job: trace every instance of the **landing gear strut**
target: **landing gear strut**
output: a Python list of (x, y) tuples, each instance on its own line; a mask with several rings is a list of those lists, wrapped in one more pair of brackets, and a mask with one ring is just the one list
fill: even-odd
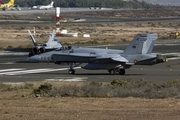
[(69, 74), (75, 74), (75, 71), (73, 67), (73, 63), (70, 63), (70, 67), (68, 71)]
[(80, 65), (81, 64), (83, 63), (81, 63), (76, 64), (75, 62), (73, 67), (73, 63), (70, 63), (70, 66), (68, 72), (70, 74), (75, 74), (75, 73), (74, 67), (76, 67)]

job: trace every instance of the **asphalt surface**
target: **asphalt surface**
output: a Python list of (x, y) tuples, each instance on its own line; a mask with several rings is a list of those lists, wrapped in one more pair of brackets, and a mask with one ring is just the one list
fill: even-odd
[[(153, 52), (156, 53), (168, 54), (169, 55), (173, 53), (176, 57), (172, 56), (170, 57), (168, 62), (167, 63), (163, 63), (151, 66), (141, 66), (135, 65), (131, 68), (126, 70), (126, 74), (124, 75), (109, 75), (109, 73), (105, 70), (85, 70), (78, 67), (76, 71), (75, 75), (72, 75), (68, 74), (68, 65), (57, 65), (53, 63), (28, 63), (26, 60), (27, 56), (25, 52), (25, 54), (17, 53), (19, 54), (13, 53), (5, 53), (1, 51), (0, 54), (0, 82), (14, 82), (37, 81), (51, 80), (60, 81), (93, 81), (106, 82), (110, 82), (114, 79), (120, 78), (127, 79), (138, 80), (142, 79), (155, 81), (158, 82), (165, 82), (169, 80), (180, 79), (180, 40), (176, 39), (178, 40), (166, 40), (156, 41)], [(119, 43), (107, 45), (96, 45), (91, 46), (89, 45), (85, 47), (100, 47), (107, 48), (105, 47), (116, 49), (124, 49), (130, 43), (122, 42), (124, 43)]]

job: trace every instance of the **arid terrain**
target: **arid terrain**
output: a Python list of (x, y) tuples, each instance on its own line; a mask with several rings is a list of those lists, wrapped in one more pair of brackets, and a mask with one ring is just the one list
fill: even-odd
[[(32, 120), (47, 120), (52, 119), (50, 120), (61, 119), (75, 119), (100, 120), (98, 119), (107, 120), (111, 119), (118, 120), (132, 120), (130, 119), (137, 120), (143, 119), (150, 120), (154, 119), (157, 120), (175, 120), (179, 119), (180, 111), (180, 99), (176, 97), (176, 98), (157, 99), (137, 98), (132, 97), (120, 98), (114, 98), (108, 97), (110, 98), (86, 97), (64, 97), (60, 96), (48, 97), (35, 97), (33, 94), (33, 89), (37, 89), (38, 85), (43, 84), (43, 82), (35, 82), (31, 83), (25, 83), (28, 84), (33, 84), (33, 87), (24, 87), (23, 83), (16, 84), (6, 90), (2, 91), (1, 87), (0, 104), (0, 116), (1, 120), (17, 120), (21, 119)], [(60, 86), (75, 85), (73, 84), (80, 85), (83, 83), (79, 82), (50, 82), (54, 86)]]
[[(6, 91), (0, 90), (0, 119), (3, 120), (45, 120), (70, 119), (85, 120), (83, 119), (92, 120), (92, 119), (99, 120), (99, 119), (108, 120), (110, 119), (117, 120), (170, 120), (168, 119), (175, 120), (179, 119), (180, 115), (180, 99), (178, 98), (151, 99), (141, 98), (135, 98), (131, 97), (125, 98), (99, 98), (89, 97), (85, 98), (81, 97), (34, 97), (32, 94), (34, 88), (28, 89), (23, 87), (20, 89), (18, 84), (18, 89), (15, 89)], [(69, 24), (61, 24), (61, 30), (65, 29), (69, 32), (78, 33), (78, 37), (72, 37), (64, 35), (56, 37), (62, 44), (86, 44), (107, 43), (109, 44), (113, 42), (128, 41), (132, 40), (134, 36), (138, 33), (158, 33), (158, 40), (165, 39), (170, 39), (175, 38), (175, 32), (180, 31), (180, 21), (167, 21), (165, 22), (131, 22), (127, 23), (123, 22), (115, 23), (105, 23)], [(34, 24), (19, 24), (7, 25), (14, 21), (7, 19), (0, 19), (0, 47), (1, 49), (9, 47), (18, 47), (22, 48), (27, 47), (31, 47), (32, 43), (27, 32), (29, 28), (32, 32), (36, 27), (36, 33), (35, 38), (39, 44), (44, 43), (48, 38), (46, 34), (52, 32), (53, 29), (55, 29), (55, 21), (51, 24)], [(162, 10), (156, 14), (153, 11), (147, 14), (143, 11), (141, 16), (151, 17), (154, 15), (158, 16), (162, 15), (162, 17), (168, 17), (166, 13)], [(75, 82), (54, 82), (53, 85), (82, 84)], [(45, 82), (33, 82), (35, 88)], [(128, 17), (121, 14), (116, 13), (113, 17)], [(130, 17), (140, 17), (139, 12), (136, 14), (132, 13)], [(173, 14), (170, 10), (168, 13), (174, 16), (179, 15), (177, 11)], [(90, 38), (83, 38), (82, 35), (85, 34), (90, 34)], [(91, 15), (95, 15), (98, 13), (88, 13)], [(21, 20), (14, 19), (15, 23)], [(31, 22), (42, 22), (38, 20), (34, 21)], [(5, 20), (7, 24), (2, 24)], [(129, 15), (126, 13), (122, 14), (125, 15)]]
[[(134, 22), (132, 23), (103, 23), (81, 24), (62, 24), (61, 27), (66, 30), (70, 33), (78, 33), (78, 37), (73, 37), (65, 35), (55, 37), (64, 45), (65, 44), (84, 44), (107, 43), (109, 44), (115, 42), (127, 41), (131, 41), (137, 33), (157, 33), (158, 35), (158, 39), (171, 39), (175, 38), (175, 32), (180, 31), (179, 24), (179, 22)], [(47, 25), (43, 26), (43, 25), (37, 27), (37, 26), (10, 26), (12, 27), (6, 26), (0, 26), (0, 48), (14, 47), (30, 47), (32, 46), (32, 42), (27, 31), (29, 28), (33, 33), (33, 28), (36, 27), (36, 34), (35, 38), (39, 44), (43, 43), (48, 40), (48, 35), (47, 37), (46, 33), (51, 33), (54, 28), (55, 30), (55, 28), (52, 23), (51, 25)], [(90, 34), (90, 38), (83, 38), (83, 34)]]

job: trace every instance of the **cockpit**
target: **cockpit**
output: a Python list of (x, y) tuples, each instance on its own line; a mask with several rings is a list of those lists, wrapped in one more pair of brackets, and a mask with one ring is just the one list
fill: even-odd
[(56, 51), (61, 51), (68, 50), (72, 49), (72, 46), (63, 46), (60, 48), (56, 49)]
[(55, 39), (53, 40), (59, 43), (59, 40)]

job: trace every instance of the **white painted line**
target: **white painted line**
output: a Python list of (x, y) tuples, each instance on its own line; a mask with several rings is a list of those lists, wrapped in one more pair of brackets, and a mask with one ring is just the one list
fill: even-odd
[[(27, 70), (15, 71), (15, 70), (12, 72), (8, 72), (10, 71), (6, 72), (7, 71), (0, 73), (0, 75), (19, 75), (28, 74), (37, 73), (50, 72), (57, 71), (68, 70), (68, 68), (53, 69), (51, 69), (53, 68), (47, 68), (43, 69), (39, 69)], [(82, 67), (76, 67), (73, 69), (78, 69)]]
[(0, 52), (0, 55), (28, 55), (28, 53), (26, 52)]
[(23, 85), (25, 83), (23, 82), (17, 82), (19, 83), (11, 82), (3, 82), (3, 84), (10, 85)]
[(161, 55), (177, 55), (178, 56), (179, 55), (180, 57), (180, 53), (165, 53)]
[(1, 64), (15, 64), (15, 62), (7, 62), (5, 63), (0, 63)]
[(4, 72), (11, 71), (23, 70), (23, 68), (20, 68), (16, 69), (6, 69), (0, 70), (0, 72)]
[(45, 81), (63, 81), (72, 82), (85, 81), (87, 80), (87, 77), (63, 77), (65, 78), (61, 77), (63, 78), (50, 79), (46, 79)]
[(173, 58), (168, 58), (168, 60), (176, 60), (180, 59), (180, 57), (177, 57)]
[(171, 46), (180, 45), (180, 44), (174, 44), (176, 43), (170, 44), (163, 43), (161, 44), (155, 44), (155, 46), (161, 46), (159, 45), (167, 46)]
[(32, 70), (28, 70), (18, 71), (10, 72), (0, 73), (0, 75), (15, 75), (24, 74), (37, 73), (46, 72), (55, 71), (51, 69), (34, 69)]

